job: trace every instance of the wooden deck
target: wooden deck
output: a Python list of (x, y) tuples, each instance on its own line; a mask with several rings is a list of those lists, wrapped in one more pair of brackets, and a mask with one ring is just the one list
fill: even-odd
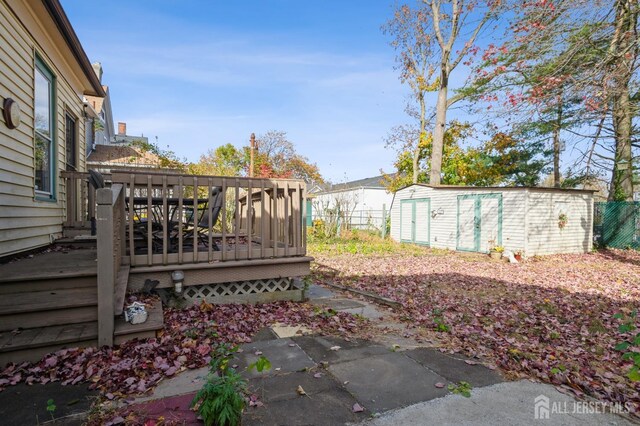
[(106, 188), (85, 190), (87, 173), (63, 173), (68, 188), (76, 188), (69, 201), (65, 229), (81, 234), (92, 222), (96, 224), (95, 248), (83, 248), (73, 240), (67, 240), (74, 248), (40, 253), (0, 266), (0, 364), (10, 361), (34, 360), (46, 353), (63, 347), (113, 345), (132, 338), (152, 337), (163, 325), (162, 305), (153, 306), (145, 323), (133, 326), (121, 319), (126, 291), (139, 291), (148, 279), (160, 281), (158, 287), (171, 291), (176, 286), (171, 274), (181, 270), (184, 276), (182, 283), (185, 300), (195, 302), (211, 295), (224, 302), (244, 302), (253, 303), (277, 300), (301, 300), (302, 289), (294, 286), (292, 278), (309, 274), (311, 258), (306, 256), (305, 185), (303, 181), (138, 172), (113, 173)]
[[(95, 249), (57, 250), (45, 252), (0, 265), (0, 366), (10, 362), (36, 361), (46, 354), (67, 347), (77, 347), (98, 346), (99, 325), (97, 279), (97, 253)], [(121, 320), (115, 319), (114, 339), (118, 343), (137, 337), (153, 337), (163, 326), (162, 306), (159, 302), (150, 310), (148, 319), (144, 324), (132, 325)], [(129, 268), (125, 266), (116, 289), (120, 312), (112, 312), (112, 316), (121, 313), (124, 294), (127, 285)]]

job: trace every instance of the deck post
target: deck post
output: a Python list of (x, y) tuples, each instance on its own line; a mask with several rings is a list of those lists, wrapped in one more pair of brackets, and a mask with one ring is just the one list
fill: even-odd
[(114, 295), (115, 269), (114, 224), (113, 191), (109, 188), (97, 189), (97, 261), (98, 325), (98, 345), (101, 347), (105, 345), (113, 346), (114, 320)]

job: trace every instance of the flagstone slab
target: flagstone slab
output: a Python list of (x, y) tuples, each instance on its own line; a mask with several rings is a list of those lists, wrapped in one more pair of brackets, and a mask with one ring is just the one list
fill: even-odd
[(444, 396), (448, 393), (447, 387), (441, 388), (435, 387), (436, 383), (446, 383), (445, 378), (427, 369), (401, 353), (393, 353), (367, 357), (345, 362), (329, 365), (329, 370), (364, 407), (374, 413), (398, 408)]

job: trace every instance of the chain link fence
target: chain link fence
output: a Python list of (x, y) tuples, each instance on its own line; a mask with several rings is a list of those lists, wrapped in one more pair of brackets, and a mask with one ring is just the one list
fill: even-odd
[(636, 249), (640, 249), (640, 202), (599, 202), (595, 203), (594, 220), (594, 242), (603, 247), (626, 249), (631, 248)]

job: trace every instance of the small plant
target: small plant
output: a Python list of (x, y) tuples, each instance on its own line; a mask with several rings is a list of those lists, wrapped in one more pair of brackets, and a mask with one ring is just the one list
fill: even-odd
[(254, 369), (260, 373), (262, 373), (271, 369), (271, 364), (269, 360), (265, 357), (264, 356), (260, 356), (257, 361), (249, 365), (249, 370), (253, 370)]
[(449, 332), (450, 328), (446, 323), (442, 314), (442, 311), (438, 309), (434, 309), (432, 312), (433, 316), (433, 321), (435, 330), (439, 332)]
[(229, 363), (237, 349), (227, 344), (221, 344), (212, 350), (212, 359), (210, 363), (210, 373), (204, 386), (195, 396), (191, 404), (198, 412), (207, 426), (218, 425), (236, 425), (240, 424), (242, 412), (246, 404), (245, 396), (247, 387), (246, 382), (233, 368), (229, 367)]
[(48, 399), (47, 403), (46, 410), (50, 415), (53, 420), (54, 418), (54, 414), (56, 410), (57, 407), (56, 406), (53, 399)]
[(246, 388), (246, 383), (238, 373), (233, 369), (228, 369), (223, 376), (211, 376), (200, 391), (196, 394), (192, 403), (192, 407), (195, 407), (207, 426), (218, 425), (236, 425), (240, 424), (241, 416), (246, 403), (244, 395)]
[(257, 361), (249, 365), (247, 369), (251, 370), (255, 369), (257, 372), (261, 373), (261, 396), (264, 401), (264, 372), (270, 370), (272, 366), (269, 360), (265, 356), (260, 356)]
[[(640, 348), (640, 333), (637, 333), (633, 339), (624, 341), (615, 345), (615, 350), (623, 352), (623, 359), (634, 362), (632, 366), (626, 375), (631, 381), (635, 382), (640, 381), (640, 353), (633, 350)], [(637, 317), (637, 310), (633, 310), (628, 316), (621, 313), (614, 314), (614, 318), (622, 320), (622, 324), (618, 325), (618, 331), (621, 333), (628, 333), (636, 330), (635, 322)]]
[(452, 384), (448, 385), (448, 390), (453, 393), (455, 394), (459, 394), (463, 396), (468, 398), (471, 397), (471, 392), (472, 388), (470, 384), (465, 381), (461, 381), (457, 383), (459, 384)]
[(568, 216), (564, 213), (560, 213), (558, 217), (558, 226), (560, 229), (564, 229), (568, 222)]
[(505, 249), (503, 246), (495, 246), (491, 248), (491, 251), (499, 253), (503, 253)]

